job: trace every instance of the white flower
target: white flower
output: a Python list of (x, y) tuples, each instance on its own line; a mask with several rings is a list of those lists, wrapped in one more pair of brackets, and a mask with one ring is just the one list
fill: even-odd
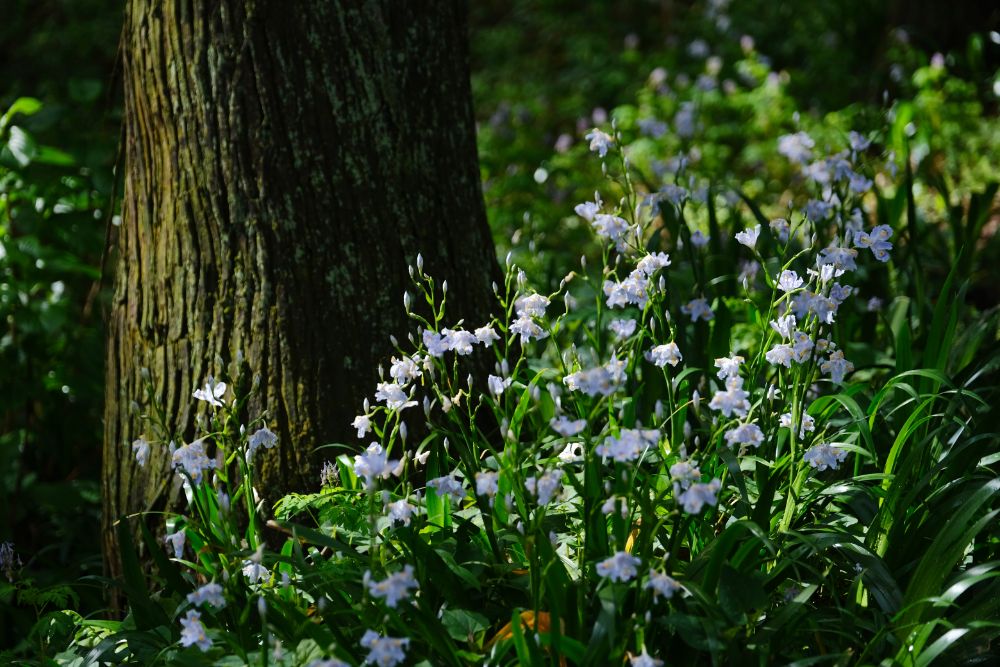
[(254, 584), (270, 578), (270, 573), (268, 569), (259, 563), (252, 559), (247, 559), (243, 563), (242, 573), (249, 583)]
[(665, 343), (654, 347), (646, 353), (646, 359), (661, 368), (668, 364), (675, 367), (683, 358), (681, 353), (675, 342)]
[(821, 251), (817, 261), (820, 266), (833, 266), (836, 272), (835, 275), (839, 275), (847, 271), (857, 270), (856, 259), (858, 251), (852, 248), (839, 247), (831, 245)]
[(802, 286), (804, 280), (793, 270), (784, 270), (780, 275), (778, 281), (778, 289), (779, 289), (785, 292), (790, 292)]
[(649, 579), (644, 588), (653, 589), (654, 599), (662, 595), (668, 600), (677, 592), (682, 589), (681, 585), (674, 579), (667, 575), (656, 572), (653, 568), (649, 570)]
[(610, 321), (609, 328), (618, 340), (622, 340), (627, 338), (635, 332), (637, 325), (636, 319), (618, 319)]
[(181, 619), (182, 630), (180, 642), (182, 646), (188, 647), (194, 645), (203, 651), (208, 651), (212, 645), (212, 640), (207, 637), (205, 628), (200, 620), (200, 613), (192, 609), (187, 612), (185, 618)]
[(588, 201), (576, 206), (574, 210), (579, 216), (590, 222), (594, 221), (594, 217), (600, 212), (601, 203), (594, 201)]
[(498, 397), (503, 394), (504, 390), (510, 386), (512, 382), (512, 378), (503, 378), (491, 374), (488, 377), (488, 386), (489, 390), (493, 395)]
[(769, 326), (786, 340), (790, 340), (798, 324), (794, 315), (787, 315), (778, 318), (776, 321), (771, 321)]
[(222, 398), (226, 392), (227, 386), (225, 382), (216, 382), (210, 375), (203, 389), (198, 389), (193, 392), (193, 397), (199, 400), (206, 401), (211, 405), (216, 407), (220, 407), (224, 405)]
[(804, 164), (810, 160), (812, 156), (812, 149), (815, 145), (814, 141), (806, 132), (798, 132), (798, 133), (782, 135), (778, 139), (777, 152), (791, 161), (801, 164)]
[(589, 148), (592, 152), (597, 152), (600, 158), (605, 158), (609, 148), (613, 145), (614, 141), (613, 137), (599, 129), (595, 128), (585, 136), (585, 139), (590, 141)]
[(186, 541), (186, 534), (184, 530), (180, 529), (174, 533), (165, 535), (164, 539), (165, 543), (173, 547), (174, 557), (178, 559), (183, 558), (183, 552)]
[(499, 476), (497, 472), (491, 471), (481, 471), (475, 473), (476, 495), (485, 496), (492, 500), (498, 492), (498, 484)]
[(893, 244), (887, 240), (893, 236), (893, 231), (891, 227), (887, 225), (881, 225), (874, 227), (870, 234), (860, 231), (855, 232), (854, 242), (856, 247), (861, 248), (869, 248), (872, 252), (877, 260), (883, 262), (887, 262), (890, 258), (889, 251), (893, 248)]
[(617, 462), (631, 462), (636, 460), (651, 446), (656, 445), (660, 437), (660, 432), (656, 430), (622, 429), (619, 436), (608, 436), (603, 443), (596, 448), (596, 453), (603, 457), (610, 457)]
[(606, 500), (602, 506), (602, 513), (605, 515), (609, 515), (616, 512), (619, 512), (622, 518), (627, 518), (628, 512), (627, 498), (616, 495), (612, 495)]
[(613, 393), (617, 388), (617, 383), (606, 367), (598, 367), (591, 369), (578, 371), (564, 377), (564, 382), (571, 391), (580, 391), (591, 396), (601, 395), (607, 396)]
[(364, 664), (374, 664), (380, 667), (394, 667), (406, 659), (405, 650), (410, 642), (409, 638), (382, 637), (372, 630), (367, 630), (359, 643), (362, 647), (370, 650), (364, 661)]
[(770, 221), (769, 224), (773, 234), (782, 242), (787, 242), (790, 234), (790, 226), (787, 220), (783, 218), (778, 218)]
[(366, 570), (363, 580), (371, 595), (378, 598), (385, 598), (386, 604), (391, 608), (396, 608), (400, 600), (405, 600), (409, 595), (410, 589), (420, 588), (413, 575), (414, 569), (412, 565), (407, 564), (402, 571), (390, 575), (385, 579), (379, 582), (372, 581), (370, 572)]
[(628, 278), (620, 282), (605, 280), (603, 290), (607, 298), (607, 304), (609, 308), (624, 307), (630, 304), (634, 304), (640, 309), (644, 308), (648, 300), (649, 281), (645, 274), (638, 270), (631, 272)]
[(260, 429), (250, 436), (248, 440), (248, 447), (246, 455), (248, 463), (251, 461), (257, 449), (262, 446), (266, 449), (270, 449), (276, 445), (279, 437), (265, 426)]
[(441, 333), (445, 344), (448, 350), (453, 351), (457, 354), (463, 356), (471, 354), (473, 350), (473, 345), (478, 342), (475, 336), (471, 333), (461, 329), (457, 330), (443, 329)]
[(222, 586), (217, 583), (212, 582), (204, 585), (187, 595), (187, 601), (192, 604), (198, 606), (205, 604), (209, 604), (217, 608), (221, 608), (225, 606), (225, 601)]
[(755, 248), (760, 232), (761, 227), (759, 224), (744, 231), (739, 232), (735, 235), (735, 239), (741, 244), (751, 249)]
[(678, 502), (680, 502), (686, 512), (690, 514), (696, 514), (700, 513), (704, 505), (715, 506), (717, 503), (717, 493), (721, 487), (721, 481), (718, 479), (714, 479), (707, 483), (692, 483), (678, 498)]
[(649, 655), (644, 648), (641, 654), (629, 658), (630, 662), (630, 667), (662, 667), (664, 662)]
[(717, 358), (715, 361), (715, 366), (720, 369), (717, 375), (718, 379), (724, 379), (738, 375), (740, 365), (744, 360), (743, 356), (735, 355), (728, 358)]
[(553, 430), (565, 437), (571, 437), (578, 434), (586, 427), (587, 423), (586, 419), (570, 420), (565, 416), (559, 416), (558, 418), (554, 418), (550, 421), (550, 425)]
[(738, 376), (732, 376), (726, 380), (726, 390), (716, 392), (709, 404), (710, 409), (719, 411), (727, 418), (735, 414), (744, 418), (751, 407), (748, 400), (749, 393), (742, 389), (743, 379)]
[(150, 444), (143, 438), (141, 437), (132, 442), (132, 451), (139, 466), (144, 467), (148, 459)]
[(625, 248), (625, 237), (629, 230), (629, 223), (623, 218), (608, 214), (596, 214), (591, 224), (598, 236), (607, 239), (616, 244), (616, 249), (620, 252), (624, 252)]
[(535, 293), (518, 298), (515, 303), (515, 309), (519, 317), (543, 317), (550, 302), (548, 298), (536, 293)]
[(424, 345), (427, 349), (428, 354), (433, 357), (441, 357), (450, 349), (444, 337), (436, 332), (429, 330), (424, 330), (422, 334), (422, 340)]
[[(806, 413), (802, 413), (801, 418), (801, 422), (799, 432), (799, 437), (804, 438), (806, 433), (815, 431), (815, 421), (813, 417)], [(791, 413), (784, 413), (779, 418), (779, 426), (785, 428), (791, 429), (792, 425), (792, 418)]]
[(803, 457), (805, 461), (809, 462), (811, 466), (819, 471), (823, 471), (827, 469), (838, 469), (840, 463), (845, 460), (848, 452), (835, 446), (827, 444), (817, 444), (810, 448), (804, 453)]
[(510, 331), (517, 334), (521, 337), (522, 342), (528, 342), (533, 338), (538, 339), (542, 339), (548, 336), (546, 332), (528, 316), (521, 316), (510, 325)]
[(474, 334), (479, 343), (488, 346), (494, 342), (500, 340), (499, 336), (492, 326), (486, 325), (476, 329)]
[(405, 499), (401, 499), (387, 504), (384, 509), (391, 522), (396, 523), (401, 523), (406, 526), (410, 525), (412, 515), (419, 509)]
[(465, 491), (461, 482), (450, 475), (446, 475), (427, 481), (427, 487), (433, 489), (439, 497), (448, 497), (453, 505), (459, 505), (465, 496)]
[(684, 489), (688, 488), (701, 477), (701, 473), (699, 469), (687, 461), (681, 460), (671, 466), (669, 471), (672, 479), (679, 488)]
[(705, 298), (696, 298), (681, 306), (681, 312), (688, 314), (693, 322), (697, 322), (699, 318), (707, 322), (713, 319), (714, 315)]
[(570, 442), (562, 449), (558, 455), (559, 460), (565, 463), (575, 463), (583, 460), (583, 444), (579, 442)]
[(671, 261), (667, 253), (660, 252), (650, 254), (643, 257), (637, 264), (637, 270), (650, 277), (659, 269), (671, 266)]
[(190, 476), (194, 484), (202, 482), (204, 470), (215, 468), (216, 461), (208, 458), (204, 450), (203, 438), (176, 449), (172, 456), (172, 463), (174, 468), (179, 468)]
[(363, 454), (355, 455), (353, 469), (356, 476), (365, 479), (366, 487), (370, 490), (374, 488), (377, 479), (386, 479), (394, 474), (398, 476), (401, 472), (401, 462), (397, 460), (390, 460), (380, 444), (372, 442)]
[(539, 477), (532, 476), (526, 479), (525, 484), (528, 491), (537, 498), (539, 505), (548, 505), (552, 500), (561, 490), (561, 485), (562, 473), (557, 470), (551, 470), (546, 472)]
[(366, 414), (364, 415), (359, 415), (355, 417), (351, 424), (353, 428), (357, 429), (357, 436), (360, 440), (362, 438), (371, 431), (371, 424), (370, 417)]
[(377, 384), (377, 390), (375, 396), (375, 400), (384, 402), (389, 409), (395, 411), (399, 411), (417, 405), (416, 401), (410, 400), (404, 388), (394, 382), (382, 382)]
[(790, 369), (794, 354), (793, 348), (787, 344), (777, 344), (765, 354), (765, 359), (774, 366), (782, 365)]
[(764, 434), (758, 425), (754, 423), (745, 423), (737, 426), (727, 431), (724, 436), (728, 444), (731, 446), (735, 444), (746, 445), (751, 445), (758, 448), (762, 443), (764, 438)]
[(398, 384), (403, 386), (421, 376), (422, 372), (416, 360), (410, 357), (404, 357), (401, 359), (392, 358), (389, 373), (390, 377)]
[(637, 568), (641, 563), (641, 559), (630, 554), (624, 551), (619, 551), (612, 556), (597, 564), (596, 569), (599, 576), (608, 578), (612, 581), (624, 582), (629, 581), (635, 577), (637, 573)]
[(821, 363), (820, 368), (823, 373), (829, 373), (833, 382), (839, 384), (843, 382), (845, 374), (854, 371), (854, 364), (845, 359), (843, 351), (838, 350), (831, 353), (828, 360)]

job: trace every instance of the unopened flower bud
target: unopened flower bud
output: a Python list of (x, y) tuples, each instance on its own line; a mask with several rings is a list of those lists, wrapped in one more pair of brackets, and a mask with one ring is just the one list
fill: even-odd
[(444, 280), (442, 284), (442, 292), (445, 296), (446, 295), (448, 291), (448, 281)]
[(421, 274), (423, 273), (424, 260), (423, 259), (422, 254), (418, 253), (416, 260), (417, 271)]

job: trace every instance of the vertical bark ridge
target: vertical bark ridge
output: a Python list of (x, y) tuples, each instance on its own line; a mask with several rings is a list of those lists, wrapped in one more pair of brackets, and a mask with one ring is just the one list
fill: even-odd
[(260, 0), (129, 0), (124, 41), (126, 169), (122, 227), (117, 242), (116, 290), (109, 321), (103, 485), (105, 548), (112, 574), (118, 574), (112, 523), (125, 514), (173, 504), (178, 500), (166, 446), (153, 447), (146, 468), (137, 468), (128, 443), (141, 434), (152, 435), (129, 404), (144, 400), (140, 368), (149, 368), (174, 432), (190, 441), (197, 409), (190, 392), (221, 371), (215, 358), (231, 359), (238, 349), (262, 380), (250, 417), (266, 409), (282, 442), (261, 458), (261, 493), (273, 499), (290, 490), (315, 487), (321, 458), (313, 449), (329, 442), (355, 442), (349, 423), (377, 379), (377, 364), (390, 355), (389, 334), (404, 337), (408, 326), (400, 301), (408, 284), (407, 267), (421, 251), (429, 272), (450, 282), (450, 316), (478, 326), (489, 317), (498, 270), (483, 211), (469, 86), (465, 8), (462, 2), (333, 1), (296, 4)]

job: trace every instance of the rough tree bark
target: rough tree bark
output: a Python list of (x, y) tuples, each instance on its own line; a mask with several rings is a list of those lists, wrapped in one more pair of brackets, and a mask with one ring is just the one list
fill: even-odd
[(118, 575), (114, 522), (126, 513), (165, 508), (173, 503), (168, 451), (155, 446), (144, 469), (137, 467), (128, 444), (145, 429), (131, 403), (144, 397), (141, 368), (148, 368), (171, 427), (190, 441), (197, 407), (191, 392), (221, 370), (214, 359), (241, 352), (263, 383), (250, 413), (267, 408), (281, 445), (261, 458), (262, 491), (272, 499), (292, 489), (315, 488), (318, 478), (317, 445), (354, 438), (348, 425), (377, 379), (377, 364), (390, 354), (389, 334), (406, 335), (402, 296), (408, 284), (407, 267), (421, 251), (428, 273), (450, 281), (449, 313), (477, 326), (488, 319), (498, 268), (485, 218), (478, 172), (468, 68), (466, 10), (463, 2), (216, 0), (129, 0), (123, 33), (126, 173), (121, 227), (116, 240), (116, 288), (109, 315), (103, 478), (104, 546), (111, 575)]

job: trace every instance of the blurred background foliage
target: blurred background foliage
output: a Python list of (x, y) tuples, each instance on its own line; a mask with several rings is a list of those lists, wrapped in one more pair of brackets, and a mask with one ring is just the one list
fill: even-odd
[[(993, 236), (989, 182), (996, 178), (1000, 139), (996, 117), (1000, 86), (1000, 9), (985, 1), (842, 0), (835, 2), (624, 0), (615, 1), (511, 0), (471, 2), (472, 71), (485, 199), (501, 257), (511, 250), (533, 277), (555, 286), (580, 260), (563, 249), (585, 247), (591, 234), (572, 214), (572, 206), (593, 196), (596, 162), (579, 160), (586, 148), (581, 137), (591, 128), (615, 117), (652, 191), (662, 185), (659, 166), (645, 156), (691, 155), (696, 138), (698, 174), (715, 189), (735, 184), (713, 182), (714, 175), (735, 174), (749, 194), (781, 187), (754, 174), (783, 175), (789, 168), (774, 155), (778, 135), (818, 127), (820, 117), (842, 132), (890, 127), (889, 135), (877, 138), (903, 169), (914, 169), (914, 196), (927, 225), (954, 233), (928, 237), (939, 262), (922, 268), (938, 280), (961, 245), (965, 221), (979, 215), (966, 242), (980, 245)], [(14, 601), (14, 588), (0, 586), (0, 647), (24, 639), (36, 619), (14, 609), (76, 604), (85, 615), (101, 608), (98, 507), (103, 381), (102, 305), (109, 284), (101, 281), (103, 248), (116, 223), (115, 183), (121, 115), (117, 56), (122, 4), (88, 0), (6, 0), (0, 28), (0, 340), (0, 458), (0, 542), (12, 540), (39, 595)], [(989, 244), (968, 269), (969, 299), (983, 309), (998, 303), (996, 243)], [(686, 103), (697, 106), (692, 136), (681, 136)], [(81, 581), (66, 603), (65, 581)], [(837, 145), (844, 137), (816, 138)]]

